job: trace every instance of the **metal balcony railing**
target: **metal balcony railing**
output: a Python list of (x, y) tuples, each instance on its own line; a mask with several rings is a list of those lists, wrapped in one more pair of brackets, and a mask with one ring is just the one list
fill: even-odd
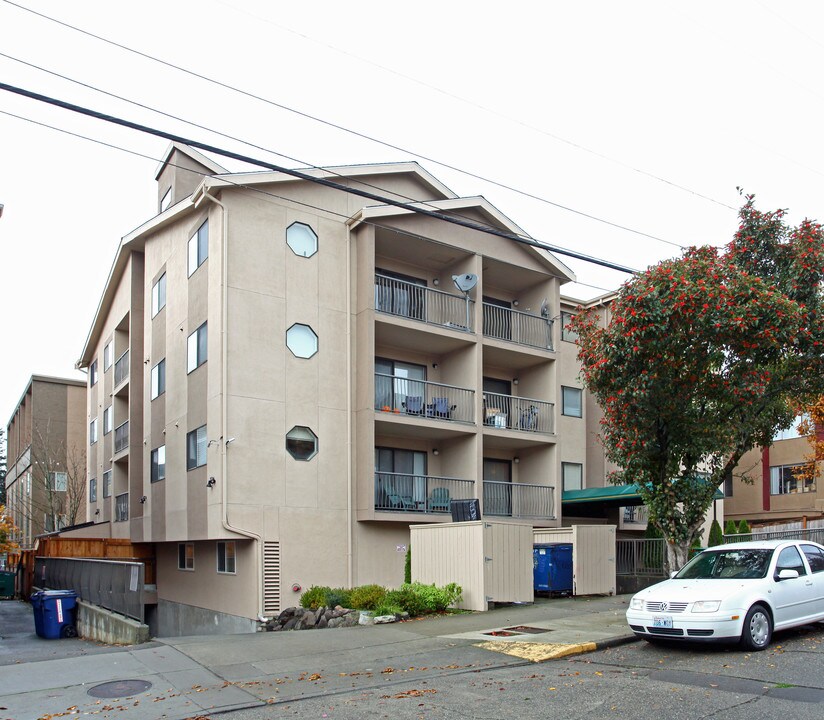
[(665, 564), (667, 555), (666, 548), (666, 541), (662, 538), (653, 538), (651, 539), (620, 539), (616, 541), (616, 571), (618, 575), (630, 575), (652, 577), (665, 577)]
[(401, 415), (468, 423), (474, 423), (475, 391), (469, 389), (421, 380), (417, 380), (379, 373), (375, 373), (375, 410)]
[(466, 332), (474, 332), (473, 323), (473, 301), (467, 297), (455, 295), (414, 283), (376, 274), (375, 279), (375, 308), (377, 312), (385, 313)]
[(550, 486), (515, 483), (496, 481), (483, 481), (483, 515), (515, 518), (554, 519), (554, 487)]
[(115, 497), (115, 522), (125, 521), (129, 519), (129, 493), (123, 493)]
[(542, 316), (534, 315), (488, 303), (483, 303), (483, 336), (503, 340), (526, 346), (549, 350), (553, 350), (552, 335), (552, 320)]
[(114, 368), (114, 383), (115, 387), (119, 385), (129, 377), (129, 351), (127, 350), (116, 360)]
[(554, 434), (554, 404), (533, 399), (486, 392), (484, 396), (484, 424), (491, 427), (502, 429), (509, 429), (546, 434)]
[(623, 525), (627, 524), (642, 525), (646, 526), (648, 522), (648, 508), (643, 505), (623, 507)]
[(386, 472), (375, 472), (375, 511), (422, 513), (451, 513), (451, 500), (456, 499), (470, 499), (474, 497), (474, 481), (454, 478)]
[(129, 448), (129, 422), (127, 421), (115, 428), (114, 434), (114, 452), (118, 453)]

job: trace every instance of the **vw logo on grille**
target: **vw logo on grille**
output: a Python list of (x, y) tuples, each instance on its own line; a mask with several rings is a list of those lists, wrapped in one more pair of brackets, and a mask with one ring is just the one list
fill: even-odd
[(666, 611), (668, 608), (669, 607), (667, 602), (664, 602), (660, 603), (660, 610), (662, 611)]

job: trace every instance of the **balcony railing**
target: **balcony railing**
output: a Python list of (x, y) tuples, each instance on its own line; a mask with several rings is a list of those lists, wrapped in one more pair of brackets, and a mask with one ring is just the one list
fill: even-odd
[(384, 472), (375, 472), (375, 511), (441, 514), (451, 513), (451, 499), (470, 499), (475, 497), (474, 481), (454, 478)]
[(646, 526), (648, 522), (648, 508), (642, 504), (637, 506), (623, 507), (622, 525), (641, 525)]
[(490, 516), (539, 519), (554, 519), (554, 487), (549, 486), (493, 481), (483, 481), (483, 516)]
[(474, 332), (473, 323), (473, 301), (465, 297), (455, 295), (414, 283), (376, 274), (375, 279), (375, 307), (376, 311), (467, 332)]
[(554, 404), (538, 400), (494, 393), (484, 393), (484, 424), (491, 427), (502, 429), (510, 429), (545, 434), (554, 434)]
[(125, 521), (129, 519), (129, 493), (125, 493), (115, 497), (115, 522)]
[(385, 374), (375, 373), (375, 410), (401, 415), (469, 423), (474, 423), (475, 391), (469, 389), (427, 381), (406, 378)]
[(552, 320), (541, 316), (534, 315), (488, 303), (483, 303), (483, 335), (489, 337), (531, 347), (552, 350)]
[(620, 539), (616, 541), (616, 574), (621, 575), (631, 575), (651, 577), (665, 577), (665, 566), (667, 554), (665, 540), (661, 538), (653, 538), (651, 539)]
[(129, 447), (129, 422), (127, 421), (115, 428), (114, 434), (114, 452), (118, 453), (125, 450)]
[(116, 360), (114, 368), (114, 383), (115, 387), (119, 385), (129, 377), (129, 351), (127, 350)]

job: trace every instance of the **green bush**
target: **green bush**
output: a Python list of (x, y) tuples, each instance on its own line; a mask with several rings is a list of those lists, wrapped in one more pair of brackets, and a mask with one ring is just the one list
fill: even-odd
[[(728, 519), (725, 524), (724, 531), (724, 536), (730, 536), (738, 534), (738, 528), (734, 520)], [(733, 538), (729, 538), (730, 543), (736, 540)]]
[(718, 522), (715, 518), (711, 525), (708, 540), (708, 547), (713, 547), (723, 543), (723, 537), (722, 530)]
[(330, 588), (325, 586), (312, 586), (302, 594), (300, 598), (300, 603), (301, 607), (312, 609), (316, 609), (320, 607), (328, 605), (327, 600), (328, 593), (332, 592)]
[(749, 524), (746, 519), (742, 519), (739, 523), (738, 528), (738, 534), (745, 535), (751, 534), (752, 532), (751, 526)]
[(423, 598), (414, 590), (410, 584), (405, 583), (400, 589), (388, 591), (384, 603), (396, 605), (411, 616), (419, 616), (427, 613), (427, 607)]
[(345, 608), (351, 607), (351, 591), (344, 588), (329, 589), (326, 595), (324, 605), (328, 607), (333, 608), (338, 605)]
[(375, 608), (374, 613), (375, 616), (392, 615), (401, 615), (404, 611), (402, 607), (396, 604), (388, 602), (386, 599), (379, 606)]
[(409, 545), (407, 549), (405, 557), (404, 578), (405, 583), (412, 583), (411, 574), (411, 545)]
[(363, 610), (373, 610), (383, 602), (387, 592), (385, 587), (373, 584), (353, 588), (350, 592), (349, 598), (351, 607)]

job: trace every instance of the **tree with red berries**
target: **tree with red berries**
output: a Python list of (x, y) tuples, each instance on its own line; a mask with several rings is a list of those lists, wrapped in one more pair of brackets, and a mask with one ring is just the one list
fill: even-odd
[(676, 569), (686, 562), (690, 546), (698, 534), (716, 490), (731, 473), (743, 454), (754, 447), (769, 445), (776, 430), (790, 427), (799, 403), (811, 402), (824, 393), (824, 236), (821, 225), (807, 220), (792, 229), (784, 223), (784, 211), (759, 212), (751, 195), (746, 197), (735, 238), (723, 249), (706, 246), (686, 249), (681, 258), (665, 261), (642, 272), (623, 285), (611, 305), (611, 319), (605, 327), (595, 310), (580, 311), (570, 325), (577, 332), (583, 380), (604, 411), (601, 436), (608, 459), (622, 469), (609, 478), (616, 483), (636, 483), (651, 520), (667, 540), (669, 568)]

